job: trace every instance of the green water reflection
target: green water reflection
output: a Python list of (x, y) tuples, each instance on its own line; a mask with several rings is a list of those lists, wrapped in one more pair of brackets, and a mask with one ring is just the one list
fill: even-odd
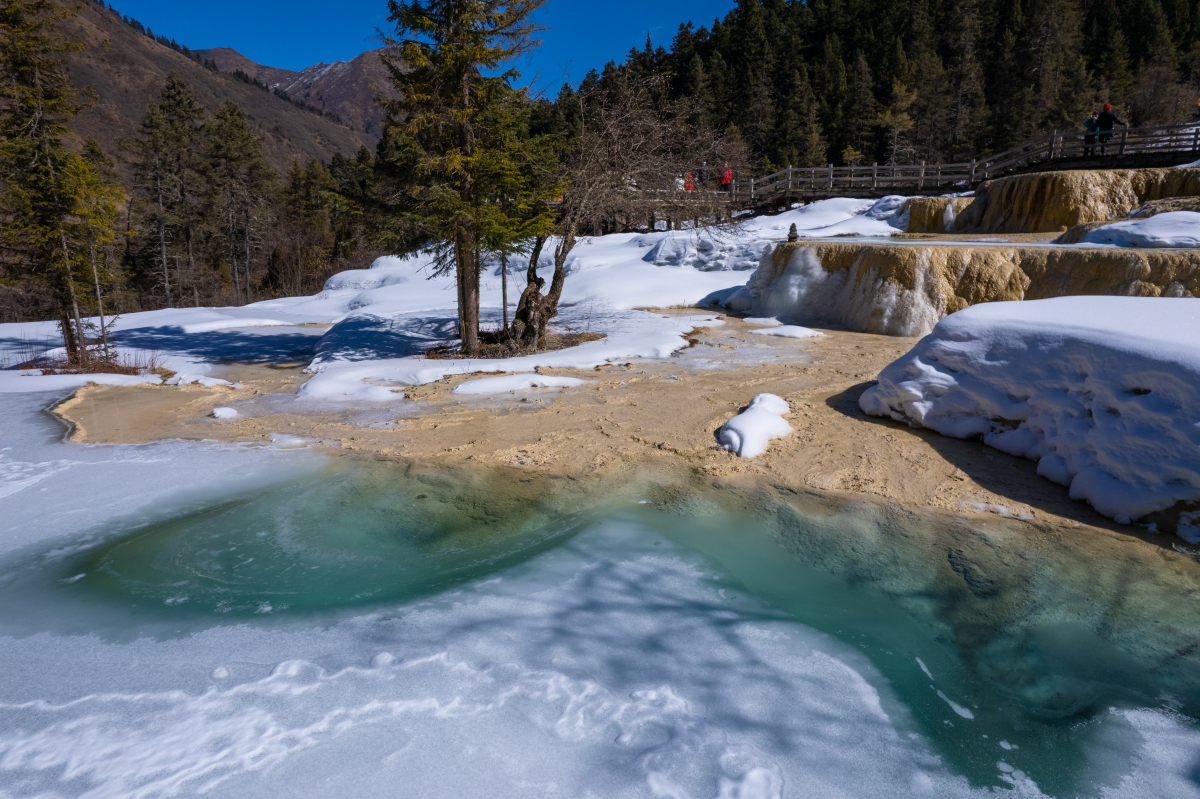
[(336, 471), (157, 523), (75, 560), (68, 569), (82, 575), (78, 588), (142, 600), (144, 606), (174, 608), (180, 611), (247, 614), (309, 611), (398, 600), (432, 592), (494, 571), (538, 553), (578, 529), (580, 520), (548, 501), (543, 488), (515, 480), (493, 481), (489, 475), (428, 472), (360, 466)]

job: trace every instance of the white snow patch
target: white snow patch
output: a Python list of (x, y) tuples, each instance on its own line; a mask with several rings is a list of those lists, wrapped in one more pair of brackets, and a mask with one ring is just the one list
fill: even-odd
[(799, 338), (822, 337), (826, 334), (808, 328), (790, 325), (785, 325), (778, 327), (751, 331), (752, 334), (790, 338)]
[(764, 327), (780, 326), (783, 324), (778, 318), (758, 317), (749, 317), (742, 320), (745, 324), (753, 326), (766, 326)]
[(752, 401), (745, 411), (725, 424), (717, 433), (718, 440), (722, 447), (744, 458), (753, 458), (765, 452), (771, 440), (789, 435), (794, 429), (781, 417), (791, 411), (787, 401), (773, 394), (761, 394)]
[(955, 713), (964, 719), (973, 720), (974, 716), (970, 710), (951, 700), (939, 689), (936, 694), (950, 706)]
[(557, 387), (571, 387), (581, 385), (589, 381), (566, 377), (544, 376), (536, 374), (516, 374), (490, 378), (478, 379), (464, 382), (454, 389), (452, 393), (461, 394), (488, 394), (501, 393), (523, 389)]
[(233, 419), (240, 415), (236, 409), (228, 407), (219, 407), (212, 410), (210, 415), (214, 418), (224, 420)]
[(1200, 497), (1200, 336), (1200, 302), (1190, 299), (1094, 297), (979, 304), (947, 317), (909, 353), (884, 369), (877, 384), (862, 395), (859, 406), (868, 414), (890, 417), (963, 439), (981, 435), (986, 445), (1037, 461), (1039, 474), (1070, 488), (1070, 497), (1088, 501), (1100, 512), (1123, 523)]
[(1159, 214), (1148, 218), (1120, 221), (1091, 230), (1083, 238), (1079, 244), (1100, 244), (1124, 247), (1161, 248), (1200, 248), (1200, 213), (1189, 211), (1177, 211)]

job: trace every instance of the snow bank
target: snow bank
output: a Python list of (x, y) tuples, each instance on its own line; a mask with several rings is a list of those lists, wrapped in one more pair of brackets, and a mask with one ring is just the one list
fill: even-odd
[[(353, 399), (374, 401), (398, 399), (399, 386), (428, 384), (449, 376), (479, 372), (528, 373), (539, 367), (589, 369), (602, 364), (638, 358), (664, 358), (687, 346), (686, 334), (697, 327), (724, 324), (717, 317), (710, 315), (669, 316), (631, 311), (609, 313), (597, 321), (597, 329), (605, 338), (566, 349), (507, 359), (479, 359), (430, 360), (416, 355), (396, 358), (373, 358), (368, 350), (352, 354), (349, 348), (338, 349), (330, 356), (320, 355), (307, 370), (315, 376), (301, 387), (298, 395), (303, 398), (338, 400)], [(579, 317), (580, 309), (567, 309), (562, 321), (568, 324)], [(336, 328), (326, 338), (337, 344)], [(401, 317), (392, 321), (412, 324), (413, 320)]]
[(745, 411), (728, 422), (717, 433), (718, 440), (722, 447), (744, 458), (753, 458), (765, 452), (771, 440), (789, 435), (794, 429), (781, 417), (791, 411), (788, 402), (773, 394), (761, 394), (752, 401)]
[(785, 325), (776, 327), (751, 331), (752, 334), (793, 338), (798, 338), (821, 337), (826, 335), (817, 331), (804, 327), (789, 325)]
[(1080, 244), (1104, 244), (1125, 247), (1176, 248), (1200, 248), (1200, 213), (1188, 211), (1175, 211), (1160, 214), (1147, 218), (1122, 221), (1096, 228), (1082, 237)]
[(956, 438), (980, 437), (991, 447), (1038, 461), (1038, 474), (1070, 487), (1070, 497), (1088, 501), (1100, 512), (1123, 523), (1200, 498), (1200, 308), (1197, 300), (1090, 296), (976, 305), (947, 317), (909, 353), (887, 367), (860, 400), (862, 411), (926, 427)]
[(581, 385), (588, 382), (580, 379), (565, 377), (544, 376), (535, 374), (517, 374), (492, 378), (488, 378), (466, 381), (454, 389), (452, 393), (461, 394), (485, 394), (502, 393), (521, 389), (555, 387), (571, 387)]
[(115, 385), (162, 384), (162, 378), (156, 375), (83, 374), (43, 375), (39, 370), (0, 371), (0, 393), (20, 393), (74, 390), (91, 384), (98, 385)]
[(237, 410), (229, 407), (220, 407), (214, 409), (211, 413), (212, 417), (217, 419), (226, 420), (236, 418), (239, 414)]
[(219, 331), (236, 328), (274, 326), (287, 326), (292, 323), (273, 319), (241, 318), (228, 317), (223, 319), (198, 323), (182, 324), (177, 326), (185, 333), (194, 334)]

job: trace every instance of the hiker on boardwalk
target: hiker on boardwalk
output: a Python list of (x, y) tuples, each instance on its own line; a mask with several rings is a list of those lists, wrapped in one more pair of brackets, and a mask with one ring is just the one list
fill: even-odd
[(1116, 125), (1120, 125), (1124, 127), (1128, 127), (1127, 123), (1121, 120), (1113, 110), (1111, 104), (1105, 104), (1104, 109), (1098, 116), (1099, 143), (1102, 156), (1106, 154), (1106, 144), (1113, 138), (1113, 131)]
[(1097, 140), (1097, 133), (1099, 130), (1099, 112), (1094, 112), (1085, 124), (1085, 131), (1083, 157), (1094, 157), (1095, 153), (1095, 147)]
[(721, 191), (729, 192), (730, 191), (733, 179), (733, 173), (728, 163), (725, 162), (720, 182)]

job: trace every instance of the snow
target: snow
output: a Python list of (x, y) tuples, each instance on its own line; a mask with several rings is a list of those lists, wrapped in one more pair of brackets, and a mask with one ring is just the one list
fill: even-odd
[(742, 320), (745, 324), (753, 326), (764, 326), (768, 327), (775, 326), (779, 326), (783, 324), (779, 319), (771, 317), (747, 317)]
[(1103, 514), (1125, 523), (1200, 497), (1200, 305), (1195, 299), (1108, 297), (1070, 297), (1057, 299), (976, 305), (945, 318), (912, 351), (884, 369), (877, 384), (862, 395), (859, 406), (869, 414), (890, 417), (961, 439), (979, 436), (990, 447), (1038, 461), (1038, 474), (1070, 488), (1071, 498), (1087, 501)]
[(1110, 245), (1123, 247), (1174, 248), (1200, 248), (1200, 213), (1189, 211), (1176, 211), (1159, 214), (1148, 218), (1120, 221), (1091, 230), (1080, 241), (1080, 245)]
[(501, 393), (530, 388), (571, 387), (581, 385), (588, 382), (580, 379), (565, 377), (545, 376), (534, 374), (516, 374), (498, 377), (479, 379), (464, 382), (454, 389), (452, 393), (461, 394), (486, 394)]
[(751, 331), (752, 334), (792, 338), (798, 338), (821, 337), (826, 335), (809, 328), (791, 325), (783, 325), (778, 327)]
[(211, 412), (211, 416), (217, 419), (226, 420), (236, 418), (239, 414), (236, 409), (228, 407), (217, 407)]
[(162, 379), (156, 374), (134, 376), (115, 374), (80, 374), (44, 375), (38, 370), (0, 371), (0, 394), (17, 393), (32, 393), (48, 391), (74, 390), (90, 384), (99, 385), (115, 385), (162, 384)]
[(782, 417), (791, 411), (788, 402), (773, 394), (761, 394), (754, 398), (747, 408), (717, 431), (717, 437), (721, 446), (743, 458), (754, 458), (765, 452), (770, 441), (790, 434), (794, 430)]

